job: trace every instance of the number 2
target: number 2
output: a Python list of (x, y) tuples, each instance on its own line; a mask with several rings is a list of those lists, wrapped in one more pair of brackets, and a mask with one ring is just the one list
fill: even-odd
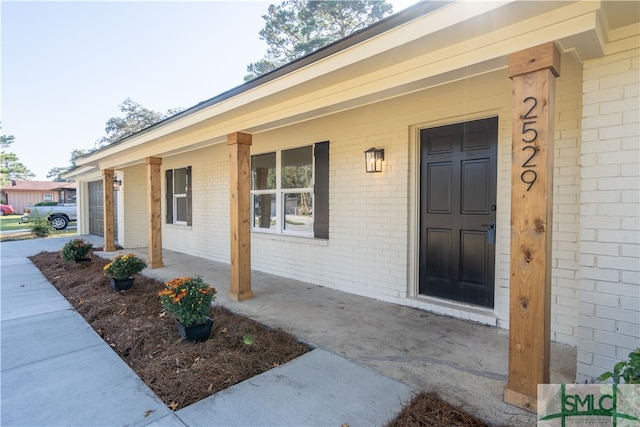
[(532, 100), (533, 104), (529, 110), (521, 118), (525, 120), (530, 119), (537, 118), (537, 115), (532, 116), (531, 114), (536, 106), (537, 106), (537, 99), (534, 97), (529, 96), (522, 101), (525, 103), (530, 100)]
[(537, 152), (537, 151), (536, 147), (532, 146), (526, 146), (522, 148), (522, 151), (529, 149), (533, 152), (532, 153), (522, 165), (523, 168), (531, 167), (535, 167), (537, 165), (533, 164), (529, 164), (529, 163), (535, 156)]

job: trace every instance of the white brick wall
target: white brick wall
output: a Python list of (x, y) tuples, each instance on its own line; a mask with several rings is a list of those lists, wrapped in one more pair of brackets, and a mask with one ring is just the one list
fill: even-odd
[(582, 102), (581, 97), (582, 75), (578, 64), (565, 56), (562, 66), (562, 72), (556, 83), (556, 111), (554, 149), (554, 182), (553, 207), (551, 317), (551, 340), (572, 345), (577, 345), (578, 309), (577, 305), (579, 257), (580, 186), (581, 181), (580, 166), (580, 134)]
[(589, 380), (611, 369), (618, 361), (627, 359), (628, 353), (640, 345), (640, 205), (638, 201), (640, 190), (640, 132), (639, 95), (640, 71), (638, 67), (639, 50), (636, 42), (630, 40), (617, 45), (624, 47), (606, 57), (584, 62), (583, 126), (581, 150), (582, 176), (580, 215), (580, 287), (577, 382)]
[(173, 250), (223, 262), (229, 262), (229, 195), (228, 148), (226, 144), (219, 144), (212, 147), (185, 154), (164, 158), (162, 166), (162, 188), (165, 195), (164, 170), (192, 166), (192, 193), (193, 201), (191, 226), (166, 224), (164, 219), (165, 205), (164, 197), (162, 201), (163, 223), (163, 247)]

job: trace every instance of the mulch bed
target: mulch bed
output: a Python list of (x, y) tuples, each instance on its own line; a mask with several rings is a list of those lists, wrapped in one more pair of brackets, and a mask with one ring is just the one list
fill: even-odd
[[(240, 382), (285, 363), (309, 351), (310, 347), (296, 340), (294, 336), (282, 330), (272, 330), (250, 319), (233, 313), (221, 306), (212, 307), (210, 316), (215, 322), (210, 338), (202, 343), (184, 342), (178, 335), (175, 319), (163, 311), (157, 292), (163, 288), (162, 282), (139, 275), (135, 277), (134, 287), (118, 293), (110, 289), (108, 278), (101, 271), (108, 260), (95, 257), (89, 262), (76, 263), (63, 261), (57, 252), (42, 252), (29, 258), (71, 304), (170, 409), (177, 410)], [(249, 344), (242, 342), (245, 336), (253, 336), (253, 342)]]
[(387, 424), (387, 427), (441, 427), (445, 426), (452, 427), (487, 427), (487, 424), (466, 412), (443, 400), (438, 397), (437, 393), (424, 391), (414, 397), (412, 400), (394, 420)]
[[(163, 288), (164, 283), (138, 274), (131, 289), (120, 292), (112, 291), (102, 269), (108, 260), (95, 256), (88, 262), (73, 263), (63, 261), (58, 252), (41, 252), (29, 258), (70, 303), (170, 409), (177, 410), (243, 381), (287, 362), (311, 350), (309, 346), (298, 341), (295, 337), (283, 330), (272, 330), (259, 323), (218, 306), (212, 307), (210, 316), (215, 322), (210, 338), (202, 343), (184, 342), (178, 334), (174, 318), (163, 311), (157, 292)], [(482, 421), (441, 399), (434, 392), (422, 392), (414, 397), (387, 427), (450, 426), (487, 426)], [(254, 340), (244, 340), (250, 336)]]

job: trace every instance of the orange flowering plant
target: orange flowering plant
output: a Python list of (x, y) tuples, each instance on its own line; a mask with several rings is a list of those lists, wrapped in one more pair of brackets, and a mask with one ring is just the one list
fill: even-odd
[(165, 283), (165, 288), (158, 293), (161, 299), (162, 306), (168, 311), (174, 315), (178, 322), (186, 326), (198, 325), (206, 323), (211, 307), (211, 302), (215, 300), (216, 289), (206, 284), (200, 276), (177, 278)]
[(136, 274), (140, 273), (147, 265), (145, 261), (131, 253), (124, 255), (125, 254), (118, 255), (112, 259), (112, 261), (104, 266), (103, 271), (108, 277), (116, 279), (126, 279), (132, 277)]

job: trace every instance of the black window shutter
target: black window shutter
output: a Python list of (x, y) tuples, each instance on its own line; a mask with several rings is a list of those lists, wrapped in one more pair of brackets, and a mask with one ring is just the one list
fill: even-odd
[(186, 191), (187, 205), (187, 225), (191, 226), (192, 222), (192, 181), (191, 177), (192, 173), (192, 167), (190, 166), (186, 168), (186, 175), (187, 187)]
[(314, 237), (317, 238), (329, 239), (329, 141), (316, 143), (314, 147), (315, 167), (314, 194)]
[(173, 170), (168, 170), (165, 172), (166, 176), (166, 223), (171, 224), (173, 223)]

